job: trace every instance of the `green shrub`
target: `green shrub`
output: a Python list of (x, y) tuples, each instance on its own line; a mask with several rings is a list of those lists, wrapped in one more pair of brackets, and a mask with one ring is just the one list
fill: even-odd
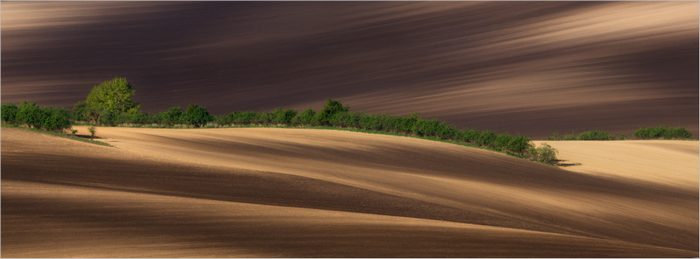
[(168, 110), (157, 114), (156, 116), (160, 124), (162, 124), (169, 127), (175, 125), (173, 124), (178, 124), (182, 122), (181, 118), (183, 114), (182, 110), (180, 106), (176, 106), (172, 107)]
[(148, 124), (152, 123), (151, 115), (149, 113), (141, 111), (142, 112), (137, 112), (130, 116), (126, 115), (128, 116), (128, 121), (133, 124), (141, 125)]
[(472, 144), (474, 144), (476, 145), (477, 140), (478, 140), (481, 133), (481, 132), (475, 129), (468, 129), (468, 128), (462, 131), (464, 132), (461, 134), (462, 138), (462, 141)]
[(88, 130), (91, 134), (91, 140), (93, 140), (95, 135), (97, 131), (97, 130), (94, 126), (90, 126), (88, 129)]
[(214, 119), (204, 107), (201, 107), (194, 103), (190, 103), (190, 104), (186, 111), (182, 115), (182, 121), (186, 124), (194, 126), (196, 128), (198, 128), (205, 125), (209, 122), (213, 121)]
[(494, 143), (494, 148), (501, 150), (507, 150), (509, 146), (509, 144), (513, 139), (514, 138), (510, 135), (506, 134), (500, 134), (498, 135), (497, 135), (495, 140)]
[(528, 149), (529, 157), (538, 161), (551, 164), (553, 162), (557, 161), (557, 157), (558, 151), (546, 143), (541, 143), (540, 147), (537, 148), (533, 145), (529, 146)]
[(560, 140), (563, 138), (557, 133), (559, 132), (555, 132), (551, 135), (553, 136), (549, 136), (548, 135), (547, 140)]
[(15, 124), (17, 123), (17, 117), (18, 107), (14, 104), (11, 103), (7, 104), (3, 104), (0, 109), (2, 121), (6, 123)]
[(325, 125), (329, 125), (329, 121), (335, 114), (339, 113), (348, 112), (349, 110), (349, 105), (343, 106), (340, 101), (336, 101), (331, 99), (327, 99), (327, 103), (321, 111), (315, 115), (315, 120), (319, 123)]
[(297, 111), (295, 110), (290, 109), (284, 110), (278, 108), (273, 112), (272, 116), (273, 118), (273, 122), (280, 124), (291, 125), (292, 123), (292, 119), (297, 116)]
[(614, 135), (612, 135), (607, 132), (596, 129), (596, 130), (589, 131), (581, 133), (576, 139), (579, 140), (614, 140), (616, 139)]
[(531, 139), (528, 137), (523, 135), (520, 135), (513, 137), (509, 143), (508, 144), (507, 150), (517, 153), (522, 155), (523, 154), (527, 151), (531, 144), (530, 145)]
[(496, 136), (494, 132), (489, 130), (484, 130), (486, 131), (482, 131), (478, 138), (476, 142), (479, 146), (488, 146), (492, 147), (494, 142), (496, 138)]
[(66, 129), (70, 129), (72, 124), (69, 119), (69, 115), (70, 111), (63, 108), (56, 108), (46, 107), (44, 111), (47, 115), (44, 120), (42, 126), (45, 130), (49, 131), (58, 132), (62, 132)]
[(272, 123), (273, 119), (273, 115), (271, 112), (263, 111), (258, 113), (257, 112), (257, 116), (254, 121), (256, 124), (265, 125), (269, 125)]
[(638, 139), (688, 139), (692, 138), (692, 134), (683, 127), (675, 128), (669, 128), (666, 126), (661, 126), (657, 127), (649, 127), (643, 129), (641, 128), (637, 130), (632, 134)]
[(79, 121), (88, 121), (88, 119), (86, 116), (90, 110), (86, 102), (84, 101), (80, 101), (73, 106), (71, 118), (74, 120)]
[(45, 110), (40, 108), (41, 107), (36, 106), (36, 102), (30, 102), (22, 101), (19, 106), (16, 117), (17, 121), (28, 125), (32, 128), (40, 129), (43, 125), (44, 121), (48, 115)]
[(100, 125), (114, 126), (118, 125), (121, 120), (119, 112), (114, 112), (107, 109), (103, 107), (97, 107), (97, 109), (101, 109), (99, 118), (97, 121)]

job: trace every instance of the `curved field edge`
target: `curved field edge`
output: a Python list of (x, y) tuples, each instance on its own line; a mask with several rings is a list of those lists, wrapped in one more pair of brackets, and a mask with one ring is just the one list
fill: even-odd
[(6, 124), (4, 123), (0, 125), (3, 128), (13, 128), (28, 131), (49, 135), (62, 138), (93, 144), (110, 147), (114, 147), (108, 143), (87, 139), (86, 138), (69, 135), (62, 133), (47, 131), (39, 129), (29, 128), (17, 125), (11, 124)]
[[(185, 151), (196, 164), (199, 158), (221, 152), (227, 152), (240, 158), (259, 157), (255, 164), (276, 162), (280, 165), (274, 170), (239, 171), (237, 164), (229, 169), (206, 171), (207, 162), (194, 167), (168, 166), (173, 160), (144, 164), (138, 163), (143, 155), (157, 150), (150, 149), (135, 153), (127, 149), (105, 149), (42, 136), (20, 138), (4, 133), (3, 168), (13, 163), (21, 168), (4, 170), (3, 180), (39, 180), (75, 186), (76, 181), (95, 187), (114, 190), (118, 187), (131, 193), (146, 188), (151, 191), (178, 191), (180, 196), (209, 198), (215, 194), (225, 200), (322, 208), (349, 210), (375, 214), (396, 214), (401, 211), (390, 206), (402, 206), (411, 217), (432, 218), (442, 220), (456, 220), (518, 228), (539, 229), (537, 225), (572, 228), (588, 232), (587, 236), (602, 234), (611, 240), (625, 240), (649, 245), (660, 244), (664, 247), (697, 247), (697, 233), (688, 229), (697, 229), (697, 196), (672, 189), (658, 189), (653, 186), (608, 180), (563, 172), (559, 170), (480, 151), (461, 148), (445, 148), (445, 144), (386, 137), (316, 131), (301, 133), (279, 129), (262, 130), (250, 129), (248, 133), (232, 130), (192, 132), (112, 128), (104, 133), (120, 142), (138, 140), (143, 144), (167, 144), (159, 149), (171, 156), (177, 147)], [(308, 169), (320, 170), (328, 177), (339, 173), (338, 179), (352, 177), (357, 181), (387, 188), (369, 188), (387, 194), (403, 190), (408, 191), (398, 196), (414, 200), (411, 204), (388, 196), (368, 193), (366, 186), (330, 184)], [(564, 253), (558, 245), (530, 241), (523, 249), (543, 249), (542, 254), (576, 256), (575, 251)], [(454, 252), (467, 248), (458, 246), (459, 235), (477, 242), (486, 236), (468, 232), (444, 239)], [(160, 224), (157, 229), (169, 228), (164, 222), (176, 220), (161, 211), (146, 218)], [(351, 147), (356, 157), (347, 156), (347, 147), (355, 143), (380, 147), (367, 155), (363, 147)], [(198, 232), (210, 227), (192, 225), (203, 220), (196, 217), (189, 221), (177, 221)], [(591, 254), (582, 249), (578, 255), (612, 257), (625, 256), (611, 251)], [(426, 236), (414, 228), (398, 229), (397, 235)], [(493, 241), (515, 245), (523, 239), (504, 236)], [(271, 144), (273, 139), (296, 141), (300, 146)], [(373, 157), (371, 168), (359, 168), (357, 161)], [(251, 149), (252, 145), (238, 145), (243, 137), (266, 149)], [(349, 136), (329, 146), (324, 140), (331, 136)], [(111, 214), (98, 210), (75, 213), (88, 213), (87, 218)], [(218, 158), (225, 164), (243, 160), (232, 156)], [(335, 164), (315, 163), (318, 153)], [(98, 155), (105, 159), (86, 164), (85, 158)], [(306, 167), (294, 171), (289, 166), (290, 160)], [(54, 202), (44, 201), (34, 209), (49, 208)], [(273, 228), (293, 231), (297, 223)], [(418, 150), (388, 143), (408, 142)], [(386, 163), (410, 166), (397, 168), (379, 167)], [(434, 243), (429, 239), (420, 239), (424, 249)], [(688, 203), (695, 204), (695, 211), (688, 215), (677, 211), (693, 209)], [(444, 204), (447, 198), (456, 211), (435, 204)], [(436, 161), (430, 165), (425, 165), (415, 157)], [(334, 231), (321, 235), (332, 238), (343, 232)], [(302, 171), (306, 178), (284, 176)], [(104, 224), (115, 225), (114, 217), (103, 219)], [(121, 215), (134, 216), (132, 209), (125, 208)], [(474, 158), (458, 155), (454, 150), (462, 154), (483, 154)], [(78, 203), (65, 203), (70, 208), (84, 208)], [(215, 236), (198, 236), (202, 243)], [(35, 152), (39, 157), (27, 157), (27, 150)], [(312, 139), (319, 139), (314, 144), (300, 144)], [(26, 206), (30, 203), (19, 200), (14, 204)], [(223, 233), (220, 240), (227, 240), (231, 235)], [(418, 240), (412, 240), (410, 248), (414, 250)], [(376, 232), (354, 232), (360, 235), (380, 233)], [(267, 150), (278, 151), (269, 156), (258, 157), (263, 154), (271, 154)], [(294, 160), (273, 159), (281, 155)], [(505, 162), (494, 166), (491, 159)], [(99, 208), (110, 208), (114, 204), (103, 204)], [(641, 254), (627, 250), (626, 256)], [(67, 153), (66, 144), (76, 148)], [(696, 253), (671, 254), (682, 257)], [(279, 242), (292, 242), (293, 235), (288, 238)], [(420, 254), (427, 257), (447, 254)], [(45, 142), (53, 151), (40, 146)], [(364, 254), (365, 257), (375, 257), (379, 254)], [(393, 156), (388, 151), (402, 151)], [(492, 257), (499, 251), (489, 250)], [(422, 199), (431, 203), (415, 203)], [(462, 254), (458, 258), (477, 255)], [(406, 174), (412, 167), (415, 174)], [(689, 221), (672, 215), (688, 217)], [(255, 237), (257, 229), (248, 236)], [(479, 249), (499, 247), (490, 245)], [(505, 213), (493, 213), (492, 209)], [(39, 160), (45, 163), (32, 163)]]

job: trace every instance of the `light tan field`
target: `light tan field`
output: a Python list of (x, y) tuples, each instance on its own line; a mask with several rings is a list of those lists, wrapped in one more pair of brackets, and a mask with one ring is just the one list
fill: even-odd
[[(98, 127), (97, 136), (116, 147), (104, 147), (16, 129), (2, 128), (2, 257), (427, 257), (698, 257), (698, 142), (676, 141), (550, 142), (559, 151), (564, 164), (577, 164), (558, 168), (479, 149), (412, 138), (329, 130), (255, 128), (227, 129), (147, 129)], [(74, 127), (82, 134), (87, 134), (85, 127)]]

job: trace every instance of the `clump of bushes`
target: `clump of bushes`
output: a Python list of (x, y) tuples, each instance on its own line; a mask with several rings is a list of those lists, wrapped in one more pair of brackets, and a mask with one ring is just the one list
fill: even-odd
[[(593, 130), (580, 133), (577, 137), (574, 133), (563, 136), (559, 135), (556, 131), (552, 136), (547, 137), (547, 140), (615, 140), (619, 138), (614, 135), (610, 134), (607, 132), (596, 129), (597, 130)], [(620, 139), (623, 139), (627, 136), (623, 134), (625, 136)]]
[(617, 140), (616, 136), (612, 135), (607, 132), (596, 129), (591, 131), (584, 132), (580, 134), (575, 138), (578, 140)]
[(634, 137), (638, 139), (690, 139), (694, 135), (687, 130), (683, 127), (673, 128), (669, 128), (666, 126), (661, 126), (657, 127), (640, 128), (633, 133)]
[[(190, 125), (194, 127), (207, 127), (241, 125), (325, 126), (389, 132), (417, 136), (428, 137), (480, 146), (524, 156), (531, 154), (531, 139), (524, 135), (498, 134), (492, 131), (465, 128), (461, 130), (438, 119), (427, 120), (420, 117), (419, 113), (413, 112), (408, 116), (397, 116), (385, 114), (367, 114), (363, 111), (351, 112), (349, 105), (344, 105), (339, 101), (329, 99), (321, 111), (317, 112), (310, 108), (300, 113), (290, 109), (285, 110), (277, 109), (271, 112), (237, 111), (217, 117), (213, 116), (203, 107), (193, 103), (183, 112), (179, 106), (173, 107), (166, 111), (154, 114), (132, 109), (128, 112), (116, 111), (100, 106), (91, 106), (85, 102), (78, 102), (71, 111), (61, 108), (39, 108), (33, 103), (22, 102), (19, 107), (9, 104), (2, 106), (2, 120), (11, 123), (24, 123), (34, 127), (43, 127), (49, 130), (60, 130), (71, 127), (70, 119), (85, 120), (95, 124), (114, 126), (123, 124), (168, 126), (181, 125)], [(552, 159), (539, 159), (548, 152), (538, 151), (534, 157), (541, 161), (549, 163)]]
[(540, 147), (530, 146), (528, 150), (528, 154), (529, 158), (542, 162), (546, 163), (551, 164), (559, 160), (557, 158), (558, 151), (546, 143), (540, 143)]
[[(692, 139), (693, 135), (683, 127), (674, 128), (670, 128), (666, 126), (661, 126), (657, 127), (640, 128), (633, 133), (634, 138), (643, 140), (650, 139)], [(568, 135), (562, 136), (556, 132), (552, 134), (552, 136), (547, 137), (547, 140), (624, 140), (628, 139), (628, 134), (621, 134), (617, 137), (607, 132), (598, 130), (596, 130), (584, 132), (577, 136), (573, 133)]]
[(436, 119), (426, 120), (421, 118), (419, 113), (413, 112), (408, 116), (397, 116), (385, 114), (367, 114), (363, 111), (351, 112), (349, 105), (344, 105), (339, 101), (328, 99), (326, 104), (321, 111), (317, 112), (312, 109), (307, 109), (300, 113), (294, 110), (287, 110), (277, 109), (272, 112), (249, 112), (234, 111), (227, 115), (217, 117), (214, 121), (218, 126), (245, 125), (275, 125), (298, 126), (325, 126), (389, 132), (417, 136), (430, 137), (475, 145), (525, 155), (530, 147), (530, 138), (523, 135), (514, 136), (507, 134), (497, 134), (490, 130), (482, 131), (474, 129), (459, 129), (442, 121)]
[(66, 129), (70, 129), (72, 125), (71, 118), (71, 112), (64, 108), (42, 107), (36, 106), (36, 102), (30, 102), (22, 101), (18, 107), (14, 104), (5, 104), (1, 106), (2, 122), (10, 124), (26, 124), (31, 128), (42, 129), (55, 132), (62, 132)]

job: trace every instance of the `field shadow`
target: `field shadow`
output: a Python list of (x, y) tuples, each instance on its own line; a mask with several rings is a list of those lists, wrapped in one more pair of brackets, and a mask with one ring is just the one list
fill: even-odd
[[(68, 135), (71, 136), (78, 137), (80, 138), (91, 139), (91, 136), (89, 135), (73, 134), (75, 135)], [(94, 136), (93, 139), (102, 139), (102, 138), (98, 136)]]
[(563, 167), (578, 166), (583, 165), (580, 163), (562, 163), (567, 161), (569, 160), (556, 160), (555, 163), (558, 166)]

